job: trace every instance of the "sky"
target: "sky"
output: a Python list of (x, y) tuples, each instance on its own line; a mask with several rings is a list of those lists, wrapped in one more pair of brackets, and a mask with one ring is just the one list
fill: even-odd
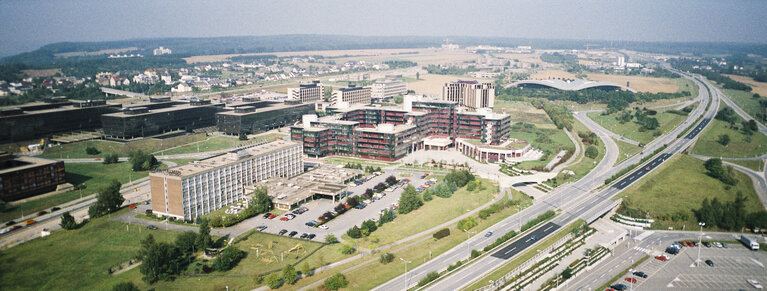
[(66, 41), (96, 41), (170, 37), (199, 37), (290, 34), (341, 34), (350, 35), (481, 36), (531, 38), (618, 40), (641, 41), (709, 41), (767, 43), (767, 0), (740, 0), (732, 1), (710, 0), (539, 0), (534, 1), (500, 0), (457, 1), (417, 0), (354, 1), (342, 0), (256, 0), (238, 1), (102, 0), (0, 0), (0, 57), (33, 50), (47, 44)]

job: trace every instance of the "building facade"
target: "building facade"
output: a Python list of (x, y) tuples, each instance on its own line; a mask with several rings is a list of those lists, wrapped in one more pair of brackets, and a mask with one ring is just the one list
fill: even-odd
[(291, 125), (301, 120), (302, 115), (314, 113), (314, 104), (308, 104), (296, 103), (284, 102), (260, 108), (253, 106), (240, 106), (230, 111), (220, 112), (216, 114), (216, 125), (219, 131), (229, 134), (236, 135), (241, 133), (252, 134), (263, 132), (288, 125)]
[(246, 194), (244, 187), (272, 177), (291, 177), (303, 173), (303, 166), (301, 145), (294, 142), (280, 140), (268, 143), (235, 150), (224, 154), (197, 161), (184, 165), (157, 171), (150, 173), (150, 186), (152, 198), (152, 211), (159, 215), (173, 217), (190, 221), (227, 205), (243, 200)]
[(61, 98), (53, 98), (44, 102), (37, 102), (18, 106), (0, 107), (0, 140), (14, 142), (34, 139), (68, 131), (96, 129), (102, 126), (101, 115), (119, 111), (120, 104), (106, 104), (104, 100), (81, 101), (72, 101)]
[(0, 152), (0, 200), (6, 201), (13, 201), (49, 192), (56, 190), (58, 185), (66, 183), (65, 174), (64, 162), (27, 156), (21, 156), (15, 157), (11, 154), (6, 152)]
[(347, 88), (342, 88), (333, 91), (332, 96), (331, 105), (338, 105), (342, 103), (349, 104), (371, 104), (371, 89), (368, 87), (359, 87), (350, 84)]
[[(212, 104), (207, 99), (185, 103), (176, 102), (156, 102), (157, 104), (149, 103), (145, 105), (127, 108), (120, 112), (101, 115), (101, 120), (105, 136), (115, 138), (129, 138), (150, 136), (176, 130), (189, 130), (216, 125), (216, 113), (223, 109), (224, 104)], [(154, 106), (161, 103), (162, 106)]]
[(398, 95), (403, 95), (407, 94), (408, 88), (406, 83), (401, 81), (391, 80), (384, 80), (386, 81), (377, 82), (371, 85), (371, 99), (374, 101), (381, 101), (391, 99)]
[(448, 101), (457, 102), (459, 105), (474, 109), (481, 108), (492, 108), (494, 104), (495, 94), (494, 84), (488, 82), (484, 83), (481, 83), (477, 81), (458, 81), (446, 83), (443, 86), (442, 99)]
[(320, 82), (316, 80), (309, 84), (301, 84), (296, 88), (288, 88), (288, 98), (296, 100), (299, 100), (303, 103), (311, 103), (315, 102), (322, 101), (324, 93), (324, 86)]

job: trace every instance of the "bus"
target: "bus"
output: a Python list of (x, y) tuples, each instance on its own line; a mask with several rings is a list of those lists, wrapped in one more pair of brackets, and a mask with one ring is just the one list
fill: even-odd
[(742, 235), (740, 239), (740, 240), (744, 245), (752, 250), (759, 250), (759, 244), (756, 240), (746, 236), (747, 235)]

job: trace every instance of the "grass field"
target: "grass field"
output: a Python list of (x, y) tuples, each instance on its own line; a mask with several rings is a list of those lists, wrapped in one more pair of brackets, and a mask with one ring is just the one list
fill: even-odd
[[(563, 181), (571, 181), (578, 180), (590, 172), (604, 157), (606, 153), (605, 144), (598, 138), (598, 145), (596, 146), (599, 152), (598, 156), (593, 159), (585, 156), (585, 150), (589, 145), (582, 142), (583, 146), (581, 154), (583, 158), (580, 162), (565, 169), (573, 171), (576, 174)], [(580, 121), (575, 120), (574, 125), (574, 131), (578, 133), (591, 133), (591, 131), (586, 128)], [(558, 181), (561, 178), (557, 177)], [(562, 182), (560, 180), (560, 185)]]
[[(752, 157), (759, 156), (767, 152), (767, 136), (758, 132), (754, 132), (751, 136), (744, 135), (741, 131), (730, 128), (728, 123), (714, 119), (700, 135), (692, 150), (692, 153), (706, 156), (739, 158), (740, 157)], [(730, 137), (730, 141), (725, 147), (718, 142), (718, 137), (725, 134)]]
[(664, 134), (670, 131), (680, 124), (687, 116), (666, 112), (668, 111), (659, 111), (654, 117), (658, 119), (660, 126), (656, 130), (640, 132), (639, 130), (641, 126), (635, 122), (635, 118), (630, 121), (622, 124), (615, 118), (621, 113), (615, 113), (608, 115), (602, 115), (602, 113), (596, 112), (588, 113), (587, 116), (603, 127), (617, 134), (636, 141), (646, 144), (650, 142), (656, 138), (656, 131)]
[(487, 285), (490, 280), (496, 280), (500, 278), (537, 254), (539, 250), (542, 250), (551, 245), (585, 223), (583, 220), (578, 220), (568, 225), (553, 235), (545, 239), (537, 245), (517, 255), (517, 257), (490, 273), (477, 280), (473, 280), (475, 282), (462, 290), (474, 290)]
[(126, 224), (109, 220), (108, 218), (99, 218), (91, 221), (80, 229), (73, 231), (58, 231), (47, 237), (37, 239), (0, 252), (0, 286), (1, 290), (110, 290), (114, 284), (123, 281), (131, 281), (144, 288), (148, 288), (141, 280), (137, 269), (115, 276), (107, 274), (108, 269), (133, 257), (139, 249), (140, 241), (149, 233), (153, 234), (157, 241), (172, 241), (175, 237), (175, 232), (160, 230), (149, 231), (142, 226), (131, 225), (126, 231)]
[(650, 77), (631, 75), (603, 74), (587, 74), (589, 80), (613, 82), (625, 86), (629, 83), (629, 87), (638, 91), (643, 92), (659, 93), (660, 92), (672, 93), (677, 92), (679, 88), (675, 79)]
[[(739, 182), (736, 186), (730, 187), (716, 179), (708, 176), (703, 166), (703, 161), (684, 155), (676, 155), (664, 163), (645, 178), (639, 181), (628, 188), (617, 197), (629, 202), (632, 208), (648, 211), (650, 216), (656, 220), (652, 227), (656, 229), (665, 229), (669, 227), (676, 229), (682, 229), (683, 225), (690, 226), (697, 226), (697, 221), (692, 210), (700, 207), (702, 201), (706, 198), (710, 200), (716, 197), (723, 202), (732, 201), (739, 190), (747, 199), (746, 208), (749, 212), (763, 209), (753, 188), (753, 184), (748, 176), (737, 171), (734, 172)], [(678, 221), (662, 220), (663, 216), (670, 216), (676, 214), (687, 214), (687, 219)]]
[(623, 161), (627, 159), (635, 154), (640, 152), (642, 149), (642, 147), (636, 146), (628, 143), (613, 139), (616, 144), (617, 144), (619, 151), (619, 155), (615, 165), (619, 164)]
[[(121, 142), (102, 140), (92, 140), (60, 145), (46, 149), (40, 157), (47, 158), (61, 159), (74, 158), (93, 158), (102, 157), (108, 153), (117, 153), (121, 156), (127, 157), (130, 152), (137, 150), (152, 152), (181, 145), (204, 140), (206, 139), (205, 134), (192, 134), (182, 136), (164, 139), (146, 139), (128, 142)], [(86, 154), (85, 149), (89, 146), (93, 146), (102, 152), (97, 155), (90, 155)]]
[(759, 113), (761, 108), (760, 103), (759, 105), (760, 100), (767, 100), (767, 96), (762, 96), (759, 98), (753, 98), (754, 93), (738, 90), (726, 89), (722, 89), (720, 86), (720, 90), (739, 107), (746, 112), (749, 116), (754, 117)]
[(213, 136), (203, 141), (182, 145), (162, 151), (155, 152), (156, 155), (169, 155), (184, 154), (202, 152), (214, 151), (227, 149), (235, 147), (235, 146), (247, 143), (252, 143), (254, 140), (244, 141), (240, 141), (237, 137), (219, 136)]
[(74, 190), (35, 200), (9, 207), (0, 213), (0, 221), (4, 221), (19, 218), (22, 213), (28, 214), (48, 209), (54, 206), (80, 198), (91, 194), (110, 183), (111, 179), (116, 179), (124, 184), (130, 181), (142, 178), (147, 176), (150, 171), (132, 172), (130, 162), (121, 162), (116, 164), (106, 165), (99, 163), (65, 163), (66, 181), (74, 185), (82, 184), (87, 187), (83, 190)]
[(725, 160), (728, 162), (746, 167), (756, 171), (762, 171), (764, 168), (764, 161), (762, 160)]
[[(498, 187), (485, 179), (479, 179), (482, 183), (484, 189), (480, 191), (469, 192), (465, 187), (457, 190), (450, 198), (444, 198), (433, 196), (434, 200), (425, 202), (423, 206), (416, 210), (407, 214), (398, 216), (395, 220), (380, 227), (368, 237), (357, 239), (352, 239), (344, 236), (345, 241), (362, 247), (371, 249), (382, 245), (387, 244), (431, 228), (459, 216), (480, 206), (492, 200), (498, 192)], [(373, 242), (373, 238), (378, 239), (378, 243)]]
[(692, 81), (685, 78), (678, 78), (674, 79), (679, 89), (678, 91), (687, 91), (691, 93), (690, 97), (697, 97), (699, 93), (699, 87)]
[(494, 107), (495, 111), (509, 114), (511, 118), (511, 123), (522, 122), (535, 124), (536, 126), (549, 125), (553, 128), (553, 124), (545, 112), (541, 109), (535, 108), (530, 102), (524, 101), (514, 101), (496, 100)]
[(542, 150), (545, 153), (549, 153), (548, 156), (544, 156), (545, 160), (527, 161), (521, 163), (515, 166), (520, 169), (531, 169), (538, 166), (545, 166), (550, 160), (554, 158), (559, 151), (565, 149), (569, 151), (574, 151), (574, 144), (563, 130), (556, 129), (542, 128), (536, 126), (533, 128), (521, 128), (515, 129), (513, 126), (510, 137), (530, 142), (533, 148)]
[(750, 77), (734, 75), (726, 74), (726, 76), (727, 76), (734, 80), (747, 84), (753, 88), (752, 92), (760, 94), (763, 98), (767, 96), (767, 82), (760, 82), (754, 81), (754, 79)]

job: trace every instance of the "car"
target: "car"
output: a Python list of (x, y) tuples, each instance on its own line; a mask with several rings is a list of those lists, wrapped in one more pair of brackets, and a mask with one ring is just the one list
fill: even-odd
[(149, 201), (145, 201), (144, 204), (145, 205), (149, 205)]
[(637, 283), (637, 280), (634, 278), (630, 277), (626, 277), (625, 280), (625, 281), (635, 284)]
[(10, 226), (15, 224), (16, 222), (12, 220), (11, 220), (7, 222), (6, 221), (5, 226)]
[(270, 220), (275, 218), (276, 216), (274, 214), (270, 214), (267, 218), (267, 219), (271, 219)]
[(301, 239), (306, 239), (308, 236), (308, 234), (306, 233), (302, 233), (300, 236)]
[(361, 202), (357, 204), (354, 208), (358, 209), (362, 209), (366, 207), (367, 205), (367, 203), (363, 202)]
[(649, 165), (647, 168), (646, 166), (646, 171), (649, 171), (650, 169)]
[(288, 236), (293, 237), (299, 232), (295, 231), (291, 231), (288, 235)]
[(273, 214), (270, 213), (266, 213), (262, 216), (265, 220), (266, 219), (271, 215)]
[(535, 235), (531, 235), (530, 239), (532, 240), (536, 240), (537, 238), (537, 236)]
[(267, 227), (268, 226), (262, 225), (258, 227), (257, 230), (261, 232), (265, 230)]
[(54, 212), (59, 210), (62, 208), (56, 207), (54, 207), (49, 211)]
[(47, 214), (48, 212), (44, 210), (43, 211), (39, 211), (37, 214), (37, 216), (41, 216)]
[(281, 216), (279, 220), (283, 221), (287, 221), (290, 219), (286, 216), (283, 216), (282, 218)]
[(746, 281), (756, 289), (763, 289), (762, 285), (756, 280), (752, 279), (749, 279)]
[(705, 263), (709, 266), (713, 267), (714, 266), (714, 262), (712, 260), (708, 259), (704, 261), (706, 262)]
[(712, 243), (718, 248), (722, 248), (722, 244), (718, 242), (717, 242)]
[(153, 230), (157, 230), (158, 228), (156, 226), (152, 225), (148, 225), (147, 228), (148, 229)]
[(317, 236), (314, 234), (309, 234), (307, 237), (308, 240), (311, 240)]
[(626, 290), (627, 288), (627, 286), (623, 284), (615, 284), (609, 287), (611, 287), (612, 288), (619, 291)]
[(0, 234), (4, 234), (9, 232), (11, 230), (7, 228), (5, 229), (0, 230)]
[(135, 205), (132, 204), (127, 207), (130, 209), (136, 209), (137, 208), (136, 205)]
[(330, 228), (326, 225), (320, 225), (319, 228), (325, 230), (329, 229)]
[(655, 256), (656, 259), (662, 261), (667, 261), (668, 259), (665, 255), (661, 255), (659, 256)]
[(300, 207), (300, 208), (302, 212), (306, 212), (310, 210), (308, 208), (304, 206), (305, 207)]
[(647, 278), (649, 276), (646, 273), (639, 271), (635, 272), (633, 272), (633, 275), (643, 278)]
[(317, 224), (313, 221), (311, 221), (306, 223), (305, 224), (305, 225), (311, 227), (313, 227)]
[(146, 209), (145, 212), (147, 214), (152, 214), (153, 213), (151, 209)]
[(708, 242), (703, 242), (703, 245), (708, 248), (712, 247), (710, 246), (712, 245)]
[(489, 237), (493, 235), (493, 232), (492, 231), (488, 231), (485, 235), (485, 237)]
[(287, 234), (287, 230), (285, 229), (283, 229), (279, 231), (278, 234), (279, 235), (284, 235), (286, 232)]
[(31, 225), (36, 223), (37, 221), (33, 219), (28, 219), (30, 220), (26, 220), (24, 223), (25, 226)]
[(721, 243), (723, 248), (728, 248), (728, 245), (724, 242)]
[(299, 209), (298, 209), (296, 209), (291, 212), (296, 215), (302, 214), (301, 213)]
[(10, 231), (16, 230), (20, 228), (22, 228), (22, 226), (20, 225), (16, 225), (12, 226), (9, 230)]

